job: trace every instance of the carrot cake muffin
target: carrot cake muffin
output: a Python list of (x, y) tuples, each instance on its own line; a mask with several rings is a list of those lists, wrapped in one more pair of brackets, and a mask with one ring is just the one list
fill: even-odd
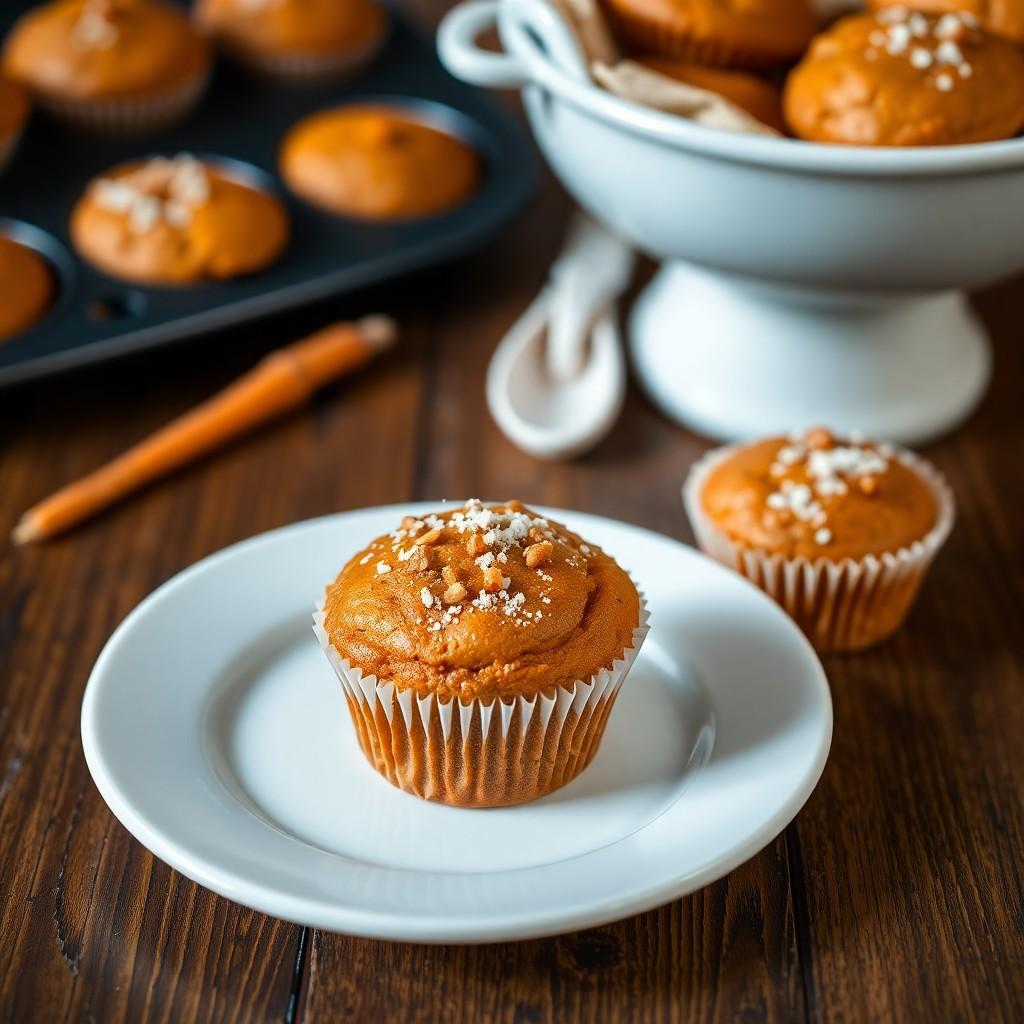
[(286, 212), (278, 198), (235, 179), (220, 168), (185, 154), (171, 158), (159, 157), (118, 167), (92, 182), (71, 213), (71, 238), (82, 257), (112, 276), (139, 283), (181, 285), (231, 278), (260, 270), (273, 262), (286, 245), (289, 229)]
[(743, 72), (700, 65), (654, 56), (636, 58), (636, 62), (651, 70), (685, 84), (717, 94), (744, 111), (761, 123), (783, 134), (788, 133), (782, 113), (782, 100), (780, 91), (768, 81), (755, 75)]
[(7, 165), (17, 145), (29, 115), (29, 103), (27, 94), (21, 86), (0, 76), (0, 172)]
[(474, 499), (463, 507), (433, 515), (405, 517), (395, 531), (376, 539), (351, 559), (328, 589), (315, 621), (315, 630), (342, 684), (362, 748), (370, 763), (393, 784), (420, 797), (460, 806), (496, 806), (528, 801), (566, 784), (586, 767), (596, 752), (617, 691), (646, 633), (646, 613), (631, 577), (600, 549), (515, 501), (489, 507)]
[(305, 199), (332, 212), (372, 220), (396, 220), (425, 217), (448, 211), (465, 201), (479, 186), (482, 165), (476, 151), (454, 136), (436, 128), (397, 107), (382, 105), (352, 105), (316, 113), (300, 121), (285, 137), (279, 159), (282, 176), (291, 189)]
[(212, 67), (208, 46), (180, 10), (159, 0), (54, 0), (30, 9), (13, 27), (3, 47), (3, 71), (29, 88), (41, 107), (74, 124), (100, 131), (127, 132), (162, 126), (185, 115), (199, 99)]
[(949, 488), (934, 468), (909, 452), (884, 445), (838, 438), (822, 427), (807, 432), (713, 451), (693, 468), (684, 488), (684, 501), (699, 544), (708, 554), (745, 575), (779, 602), (822, 652), (861, 649), (885, 638), (902, 625), (934, 555), (948, 536), (954, 518), (954, 502)]
[(816, 20), (809, 0), (601, 0), (613, 29), (622, 41), (637, 51), (654, 53), (683, 61), (728, 67), (765, 67), (788, 62), (801, 55), (816, 30)]
[(1005, 0), (994, 4), (986, 0), (903, 0), (898, 6), (890, 0), (869, 0), (867, 6), (875, 10), (896, 6), (909, 10), (940, 15), (949, 13), (965, 15), (992, 33), (1003, 36), (1019, 44), (1024, 43), (1024, 4), (1019, 0)]
[(387, 20), (382, 8), (372, 0), (196, 0), (195, 15), (200, 27), (218, 41), (228, 53), (249, 67), (274, 75), (302, 80), (329, 78), (356, 70), (375, 54), (386, 34)]
[(983, 31), (969, 14), (930, 15), (892, 6), (874, 13), (857, 14), (843, 19), (815, 40), (803, 61), (789, 74), (784, 93), (784, 113), (793, 133), (806, 140), (872, 146), (926, 146), (982, 142), (1012, 137), (1024, 124), (1024, 57), (1012, 43)]
[(54, 282), (52, 273), (47, 263), (33, 250), (16, 242), (0, 233), (0, 343), (24, 331), (40, 320), (52, 304), (54, 296)]

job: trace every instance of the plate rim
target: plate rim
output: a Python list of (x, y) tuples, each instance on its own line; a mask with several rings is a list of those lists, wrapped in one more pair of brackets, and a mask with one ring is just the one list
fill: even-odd
[(180, 570), (140, 601), (120, 622), (103, 647), (89, 675), (83, 695), (80, 722), (83, 753), (94, 783), (113, 816), (147, 851), (184, 876), (219, 895), (248, 908), (299, 925), (378, 940), (439, 944), (471, 944), (532, 939), (592, 927), (643, 913), (690, 894), (722, 878), (772, 843), (792, 822), (817, 786), (830, 752), (834, 721), (831, 693), (823, 665), (808, 640), (772, 600), (747, 580), (713, 561), (696, 548), (666, 534), (622, 520), (583, 511), (538, 505), (530, 506), (557, 519), (559, 515), (609, 523), (683, 548), (688, 557), (697, 557), (763, 602), (810, 656), (808, 678), (821, 705), (821, 725), (814, 754), (801, 778), (774, 814), (729, 851), (701, 865), (670, 876), (625, 897), (578, 908), (555, 907), (542, 913), (532, 910), (519, 917), (508, 913), (487, 922), (449, 912), (442, 917), (403, 916), (390, 910), (372, 912), (282, 892), (261, 881), (240, 877), (231, 869), (216, 871), (203, 858), (193, 860), (124, 797), (104, 756), (94, 720), (97, 695), (107, 663), (114, 658), (123, 639), (155, 603), (196, 575), (218, 570), (225, 562), (289, 535), (356, 515), (408, 514), (437, 508), (441, 501), (420, 501), (354, 508), (294, 522), (237, 541)]

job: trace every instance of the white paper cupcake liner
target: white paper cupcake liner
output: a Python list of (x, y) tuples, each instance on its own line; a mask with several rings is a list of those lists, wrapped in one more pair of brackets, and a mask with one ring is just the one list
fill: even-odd
[(590, 763), (598, 748), (608, 717), (622, 683), (636, 659), (649, 630), (647, 605), (640, 593), (640, 618), (629, 648), (608, 668), (569, 686), (558, 686), (550, 696), (542, 693), (510, 700), (441, 701), (436, 695), (421, 696), (365, 673), (345, 660), (330, 643), (325, 630), (322, 600), (313, 617), (313, 630), (341, 684), (363, 752), (374, 768), (395, 786), (422, 798), (465, 807), (503, 806), (533, 800), (570, 782)]
[(208, 84), (211, 74), (207, 71), (187, 83), (157, 96), (101, 100), (91, 99), (76, 100), (39, 94), (35, 98), (37, 105), (50, 116), (75, 129), (103, 135), (128, 135), (153, 131), (167, 126), (186, 117), (198, 103)]
[(794, 620), (820, 652), (856, 651), (878, 642), (893, 633), (903, 623), (931, 563), (951, 531), (955, 517), (955, 500), (947, 482), (933, 466), (910, 451), (887, 445), (889, 453), (925, 480), (935, 496), (937, 512), (935, 525), (922, 539), (894, 552), (837, 562), (824, 558), (788, 557), (735, 543), (706, 516), (700, 497), (711, 471), (740, 447), (736, 445), (713, 450), (693, 465), (683, 487), (683, 503), (700, 548), (711, 557), (740, 573), (773, 598)]
[(381, 48), (387, 35), (386, 26), (378, 36), (366, 43), (341, 53), (320, 54), (298, 53), (270, 53), (253, 49), (227, 39), (222, 39), (222, 49), (234, 61), (251, 71), (267, 77), (303, 84), (309, 84), (343, 78), (360, 70), (374, 58)]

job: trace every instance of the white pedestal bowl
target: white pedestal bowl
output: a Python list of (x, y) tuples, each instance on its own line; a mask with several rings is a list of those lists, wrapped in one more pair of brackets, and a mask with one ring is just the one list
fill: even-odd
[[(582, 207), (638, 248), (664, 263), (633, 309), (629, 330), (634, 367), (643, 386), (668, 415), (707, 434), (730, 440), (824, 423), (906, 443), (921, 442), (948, 431), (970, 412), (983, 393), (991, 370), (987, 337), (968, 307), (964, 292), (1024, 269), (1024, 139), (976, 145), (905, 150), (821, 145), (715, 130), (622, 100), (590, 84), (561, 23), (540, 0), (473, 0), (450, 11), (438, 35), (441, 58), (454, 74), (481, 85), (520, 88), (532, 130), (548, 162)], [(496, 24), (505, 53), (478, 49), (477, 35)]]

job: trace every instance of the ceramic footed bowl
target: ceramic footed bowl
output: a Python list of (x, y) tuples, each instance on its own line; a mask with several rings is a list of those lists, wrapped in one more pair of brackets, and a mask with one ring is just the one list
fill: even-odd
[[(1024, 269), (1024, 140), (914, 149), (833, 146), (713, 129), (620, 99), (591, 84), (566, 30), (543, 0), (476, 0), (453, 9), (442, 26), (439, 42), (442, 59), (453, 73), (483, 85), (519, 88), (536, 142), (567, 189), (594, 217), (665, 266), (633, 311), (630, 336), (636, 370), (652, 395), (671, 415), (716, 436), (738, 437), (825, 422), (913, 443), (943, 432), (962, 418), (980, 398), (990, 370), (987, 340), (964, 301), (963, 293)], [(477, 34), (496, 24), (505, 53), (477, 49)]]

